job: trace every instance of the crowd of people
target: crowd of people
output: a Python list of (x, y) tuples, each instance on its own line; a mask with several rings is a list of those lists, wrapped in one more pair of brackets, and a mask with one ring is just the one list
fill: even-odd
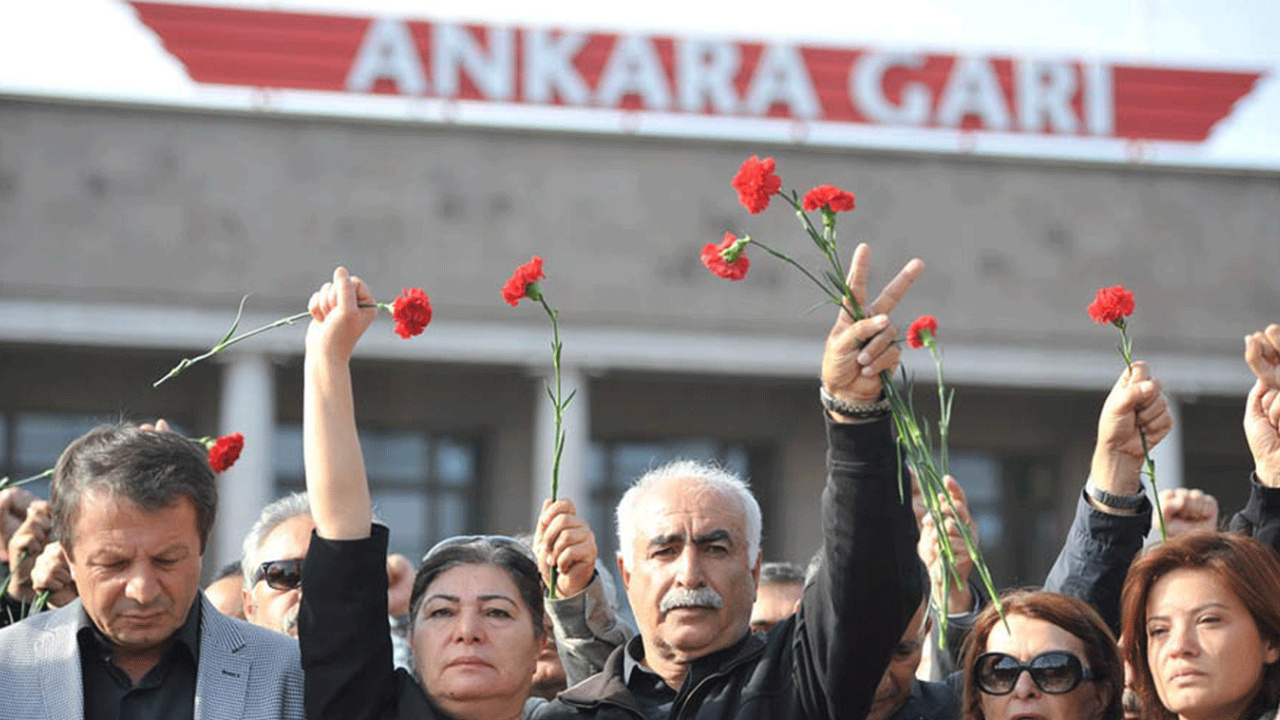
[[(242, 557), (201, 589), (202, 562), (218, 505), (214, 474), (201, 447), (157, 425), (102, 425), (69, 445), (57, 462), (47, 503), (17, 488), (0, 492), (0, 555), (10, 571), (0, 614), (0, 718), (244, 718), (513, 720), (557, 718), (837, 720), (1274, 720), (1280, 698), (1280, 324), (1248, 336), (1244, 357), (1257, 379), (1245, 402), (1244, 432), (1255, 462), (1249, 503), (1219, 531), (1217, 503), (1200, 491), (1166, 490), (1163, 510), (1170, 537), (1145, 547), (1154, 512), (1140, 480), (1145, 452), (1169, 434), (1173, 418), (1151, 367), (1136, 361), (1115, 381), (1100, 412), (1094, 456), (1067, 538), (1041, 589), (1006, 591), (996, 603), (973, 578), (959, 530), (972, 525), (961, 483), (947, 478), (948, 509), (939, 527), (903, 474), (880, 378), (899, 364), (898, 330), (889, 316), (924, 268), (913, 259), (872, 299), (865, 294), (869, 249), (859, 246), (848, 279), (866, 318), (839, 311), (823, 353), (821, 408), (827, 431), (827, 475), (820, 511), (823, 542), (807, 567), (762, 562), (762, 510), (744, 480), (716, 465), (681, 460), (652, 469), (634, 481), (617, 505), (617, 565), (600, 562), (595, 534), (569, 498), (546, 502), (530, 538), (489, 535), (452, 537), (428, 549), (417, 566), (387, 550), (390, 529), (375, 515), (358, 438), (349, 360), (376, 313), (371, 289), (341, 268), (310, 299), (304, 363), (303, 449), (307, 490), (268, 504), (244, 540)], [(635, 628), (621, 618), (612, 599), (615, 572), (634, 615)], [(954, 577), (938, 551), (940, 534), (955, 538)], [(30, 613), (38, 593), (49, 609)]]

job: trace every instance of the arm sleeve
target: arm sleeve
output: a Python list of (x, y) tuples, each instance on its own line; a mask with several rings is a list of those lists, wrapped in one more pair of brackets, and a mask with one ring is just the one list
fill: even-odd
[(942, 626), (935, 608), (931, 608), (929, 612), (933, 617), (933, 624), (930, 634), (930, 641), (934, 643), (933, 651), (935, 652), (931, 674), (931, 680), (939, 681), (959, 669), (961, 652), (977, 618), (985, 608), (991, 604), (991, 599), (982, 582), (976, 576), (977, 572), (971, 572), (966, 584), (974, 600), (974, 607), (969, 612), (948, 614), (946, 626), (945, 649), (937, 648), (937, 636)]
[(305, 711), (310, 720), (358, 720), (383, 718), (396, 701), (398, 680), (393, 664), (387, 606), (388, 577), (385, 569), (388, 529), (374, 524), (370, 538), (343, 541), (323, 539), (313, 532), (303, 572), (303, 594), (298, 615), (301, 656), (305, 679)]
[(795, 680), (806, 715), (815, 720), (864, 720), (893, 648), (922, 600), (924, 571), (916, 550), (918, 532), (910, 503), (910, 492), (899, 486), (899, 462), (889, 417), (866, 423), (842, 424), (828, 420), (828, 476), (822, 499), (821, 515), (824, 539), (819, 573), (806, 588), (796, 620), (794, 646)]
[(616, 647), (625, 644), (636, 632), (619, 618), (613, 605), (606, 596), (602, 579), (597, 570), (586, 588), (573, 597), (547, 600), (546, 604), (555, 628), (555, 639), (568, 684), (572, 686), (601, 670), (607, 657)]
[(1252, 477), (1250, 496), (1245, 507), (1233, 516), (1228, 526), (1229, 530), (1250, 535), (1261, 542), (1280, 552), (1280, 488), (1267, 487), (1258, 482), (1256, 477)]
[(1082, 492), (1074, 519), (1063, 547), (1044, 583), (1044, 589), (1075, 597), (1089, 603), (1101, 616), (1115, 633), (1119, 632), (1121, 590), (1130, 565), (1140, 550), (1151, 525), (1152, 505), (1146, 499), (1136, 515), (1114, 515), (1092, 507)]

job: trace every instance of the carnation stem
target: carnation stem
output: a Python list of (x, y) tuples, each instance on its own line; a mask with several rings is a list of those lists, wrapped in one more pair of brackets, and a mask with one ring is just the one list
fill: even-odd
[(54, 473), (54, 469), (51, 468), (38, 474), (16, 481), (10, 481), (8, 477), (0, 478), (0, 491), (12, 487), (18, 487), (46, 478), (51, 477)]
[[(1162, 542), (1168, 540), (1167, 530), (1162, 510), (1159, 491), (1157, 484), (1155, 464), (1150, 452), (1149, 443), (1144, 430), (1138, 425), (1135, 410), (1135, 424), (1137, 428), (1143, 452), (1145, 466), (1150, 480), (1155, 511)], [(1119, 328), (1121, 335), (1120, 350), (1132, 379), (1132, 344), (1127, 332), (1127, 323), (1121, 317), (1115, 324)]]
[[(1003, 622), (1007, 623), (999, 596), (980, 548), (964, 523), (958, 522), (959, 515), (945, 486), (945, 469), (940, 472), (929, 443), (925, 439), (910, 401), (898, 389), (888, 371), (882, 371), (880, 375), (883, 391), (890, 404), (899, 444), (906, 452), (909, 465), (913, 468), (927, 508), (938, 529), (939, 549), (949, 573), (959, 580), (959, 573), (955, 565), (955, 557), (946, 528), (939, 495), (943, 498), (957, 520), (963, 541), (998, 614)], [(843, 275), (835, 274), (833, 278), (843, 298), (839, 306), (847, 311), (855, 321), (866, 316)], [(945, 426), (940, 426), (940, 434), (944, 447), (942, 453), (944, 469), (947, 455), (945, 448), (950, 416), (950, 403), (946, 402), (941, 411)], [(939, 381), (940, 400), (944, 399), (942, 370), (939, 358), (935, 356)], [(939, 623), (944, 641), (947, 622), (947, 612), (939, 612)], [(943, 610), (947, 607), (950, 584), (944, 582), (944, 596), (941, 600)], [(901, 493), (901, 464), (899, 474), (899, 488)], [(833, 258), (832, 251), (827, 251), (828, 259)]]
[(43, 612), (47, 605), (51, 594), (49, 590), (41, 590), (36, 596), (32, 604), (28, 610), (27, 617)]
[[(157, 387), (166, 381), (180, 374), (191, 366), (209, 358), (234, 344), (276, 328), (293, 324), (311, 316), (309, 312), (304, 312), (280, 319), (269, 324), (246, 332), (235, 337), (231, 337), (237, 328), (243, 312), (244, 302), (248, 296), (244, 297), (241, 302), (240, 309), (230, 330), (224, 338), (206, 353), (193, 358), (184, 358), (167, 374), (153, 383), (153, 387)], [(362, 303), (357, 306), (363, 308), (378, 308), (393, 312), (395, 311), (390, 303)]]
[[(812, 274), (808, 269), (801, 265), (788, 255), (776, 250), (761, 242), (753, 238), (750, 243), (756, 245), (770, 254), (791, 265), (797, 269), (811, 281), (835, 304), (843, 307), (840, 296), (835, 294), (821, 281)], [(854, 319), (860, 319), (856, 315)]]
[[(560, 466), (565, 443), (565, 432), (563, 428), (563, 412), (572, 400), (572, 395), (567, 399), (563, 399), (562, 390), (561, 355), (562, 345), (558, 332), (558, 312), (547, 303), (544, 292), (541, 288), (537, 298), (550, 320), (553, 332), (552, 351), (554, 374), (554, 388), (552, 399), (554, 411), (555, 433), (550, 496), (553, 503), (558, 499), (558, 483)], [(558, 568), (553, 564), (550, 569), (550, 582), (547, 595), (552, 599), (556, 598), (556, 586), (558, 578)]]
[[(880, 373), (883, 392), (890, 405), (890, 414), (897, 432), (900, 496), (904, 491), (904, 461), (914, 472), (930, 515), (938, 529), (939, 552), (947, 568), (948, 574), (958, 580), (959, 574), (955, 566), (956, 556), (946, 531), (944, 504), (959, 518), (943, 480), (948, 468), (946, 445), (949, 429), (950, 403), (945, 394), (940, 357), (935, 355), (938, 366), (939, 395), (942, 408), (939, 432), (943, 445), (941, 463), (934, 457), (930, 441), (922, 431), (910, 401), (896, 385), (888, 370)], [(835, 213), (823, 213), (824, 232), (820, 233), (804, 210), (798, 194), (793, 191), (777, 193), (795, 210), (805, 232), (832, 266), (822, 273), (827, 279), (822, 280), (788, 255), (754, 239), (750, 240), (768, 253), (794, 267), (819, 288), (826, 297), (855, 321), (864, 319), (866, 314), (850, 288), (836, 245)], [(981, 551), (965, 523), (958, 523), (965, 546), (1000, 616), (1004, 620), (1003, 608)], [(945, 596), (940, 607), (939, 622), (945, 632), (947, 620)], [(950, 590), (950, 581), (944, 577), (944, 596)]]
[[(802, 227), (831, 263), (836, 278), (844, 278), (844, 269), (835, 250), (835, 219), (833, 214), (826, 234), (820, 234), (805, 211), (797, 193), (793, 190), (791, 194), (779, 193), (794, 209), (802, 223)], [(824, 215), (824, 227), (826, 225)]]

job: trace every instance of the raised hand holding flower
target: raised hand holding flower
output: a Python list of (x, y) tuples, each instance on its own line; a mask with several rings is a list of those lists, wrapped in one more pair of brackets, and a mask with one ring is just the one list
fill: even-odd
[[(376, 303), (365, 287), (365, 293), (359, 300), (359, 307), (374, 311), (369, 316), (371, 322), (378, 309), (383, 309), (391, 314), (395, 323), (395, 332), (401, 337), (406, 339), (421, 334), (432, 319), (432, 309), (429, 298), (425, 292), (416, 288), (405, 288), (402, 294), (392, 303)], [(236, 335), (248, 295), (242, 298), (236, 317), (231, 327), (221, 340), (205, 353), (193, 358), (184, 358), (164, 376), (153, 383), (153, 388), (180, 374), (188, 368), (213, 356), (239, 342), (276, 328), (292, 324), (310, 317), (310, 310), (280, 319), (261, 327)], [(335, 280), (339, 271), (346, 277), (350, 277), (344, 267), (335, 270)], [(358, 278), (351, 279), (358, 282)]]
[[(886, 402), (896, 429), (897, 439), (906, 459), (900, 470), (910, 466), (926, 500), (927, 512), (939, 526), (945, 521), (942, 514), (944, 504), (954, 512), (943, 480), (947, 472), (946, 425), (949, 421), (950, 396), (943, 387), (940, 361), (938, 365), (940, 397), (944, 399), (940, 430), (940, 464), (927, 426), (918, 419), (910, 400), (910, 388), (900, 389), (892, 382), (888, 368), (896, 365), (896, 356), (886, 368), (876, 365), (887, 357), (884, 350), (894, 339), (887, 318), (879, 316), (897, 304), (922, 266), (917, 259), (910, 262), (873, 302), (867, 303), (865, 287), (869, 250), (864, 243), (855, 250), (851, 271), (846, 278), (836, 238), (837, 214), (855, 209), (854, 194), (832, 185), (818, 185), (801, 197), (796, 191), (784, 189), (773, 159), (753, 156), (743, 163), (732, 183), (740, 201), (752, 214), (764, 211), (775, 194), (791, 205), (805, 232), (824, 260), (819, 270), (811, 270), (791, 256), (751, 237), (736, 238), (729, 233), (721, 244), (706, 244), (701, 253), (702, 261), (715, 275), (735, 280), (745, 275), (747, 266), (731, 273), (730, 263), (746, 261), (741, 249), (749, 243), (795, 268), (841, 310), (841, 319), (827, 343), (853, 332), (855, 327), (872, 334), (858, 339), (867, 343), (854, 357), (862, 366), (846, 388), (828, 387), (828, 361), (848, 363), (849, 359), (824, 358), (824, 405), (830, 408), (846, 408), (857, 417), (868, 410), (864, 404)], [(949, 533), (938, 533), (939, 552), (952, 577), (959, 577), (956, 563), (962, 555), (972, 558), (999, 611), (1000, 606), (988, 568), (971, 534), (961, 530), (965, 553), (959, 554), (949, 543)], [(933, 338), (937, 325), (914, 327), (913, 346), (926, 346), (940, 360)], [(820, 211), (821, 230), (814, 224), (808, 213)], [(862, 399), (850, 407), (850, 398)]]
[[(559, 470), (565, 442), (565, 432), (563, 428), (563, 413), (573, 399), (574, 391), (566, 397), (562, 395), (561, 370), (561, 357), (562, 345), (558, 331), (558, 313), (548, 302), (539, 282), (545, 278), (542, 259), (534, 255), (530, 261), (517, 267), (512, 276), (507, 280), (502, 289), (502, 297), (510, 306), (516, 306), (521, 299), (528, 298), (539, 303), (550, 320), (553, 335), (551, 344), (554, 374), (554, 387), (547, 390), (553, 403), (555, 431), (550, 497), (552, 503), (558, 499)], [(558, 573), (557, 568), (551, 567), (551, 581), (548, 585), (548, 596), (555, 599)]]
[[(1132, 356), (1132, 343), (1128, 333), (1128, 319), (1134, 311), (1135, 305), (1133, 294), (1121, 285), (1105, 287), (1098, 290), (1093, 301), (1087, 307), (1088, 314), (1096, 324), (1112, 324), (1120, 331), (1120, 340), (1118, 349), (1125, 363), (1129, 377), (1125, 382), (1132, 382), (1136, 385), (1139, 379)], [(1144, 428), (1135, 421), (1135, 425), (1149, 479), (1151, 483), (1162, 540), (1167, 540), (1167, 531), (1164, 524), (1157, 483), (1155, 462), (1150, 453), (1151, 443)], [(1145, 373), (1145, 365), (1138, 371)]]

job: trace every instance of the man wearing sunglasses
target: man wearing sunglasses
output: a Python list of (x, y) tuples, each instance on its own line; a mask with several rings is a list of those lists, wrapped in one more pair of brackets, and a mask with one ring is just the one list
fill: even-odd
[[(297, 638), (297, 618), (302, 596), (302, 575), (311, 534), (315, 527), (306, 492), (299, 492), (281, 498), (265, 506), (242, 542), (243, 607), (246, 621)], [(388, 610), (392, 623), (393, 656), (398, 667), (409, 667), (410, 655), (406, 633), (407, 627), (400, 619), (408, 613), (408, 601), (413, 582), (413, 567), (403, 556), (392, 555), (387, 558), (388, 581)]]
[(305, 493), (294, 493), (266, 505), (244, 539), (241, 563), (244, 584), (243, 597), (245, 619), (252, 623), (297, 638), (297, 615), (301, 594), (300, 589), (303, 565), (314, 524)]
[(51, 492), (53, 525), (81, 597), (67, 605), (0, 630), (0, 677), (7, 692), (0, 715), (27, 719), (174, 718), (192, 720), (207, 718), (303, 719), (302, 671), (296, 641), (223, 616), (205, 599), (199, 588), (202, 560), (217, 509), (216, 482), (204, 448), (174, 433), (122, 425), (103, 425), (70, 444), (56, 465)]

